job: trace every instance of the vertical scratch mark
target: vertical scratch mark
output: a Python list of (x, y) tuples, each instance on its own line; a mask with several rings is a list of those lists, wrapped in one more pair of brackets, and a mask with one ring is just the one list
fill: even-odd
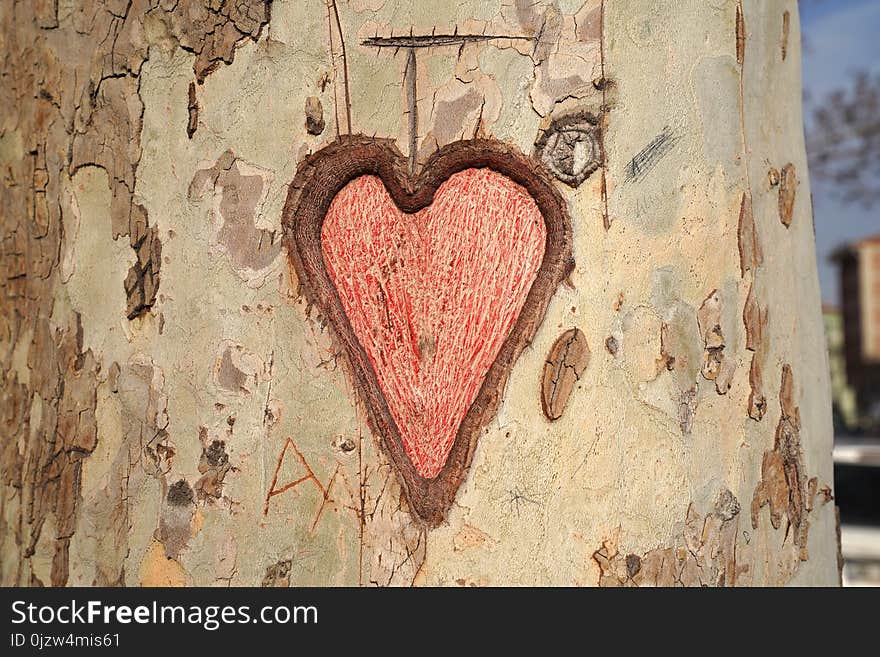
[(608, 207), (607, 182), (606, 180), (607, 162), (605, 151), (605, 128), (607, 120), (606, 114), (607, 108), (607, 83), (605, 75), (605, 51), (604, 47), (605, 37), (605, 0), (601, 0), (600, 9), (600, 37), (599, 41), (600, 49), (600, 70), (602, 90), (602, 119), (600, 127), (600, 142), (602, 167), (601, 174), (601, 194), (603, 205), (603, 226), (606, 231), (610, 229), (610, 221)]
[(786, 9), (783, 14), (783, 18), (781, 52), (782, 61), (785, 61), (787, 54), (787, 50), (790, 28), (790, 12)]
[(751, 202), (751, 190), (748, 165), (748, 152), (745, 123), (744, 88), (744, 54), (746, 38), (745, 25), (742, 4), (742, 0), (739, 0), (736, 11), (736, 51), (737, 61), (739, 65), (739, 93), (740, 125), (744, 171), (744, 177), (750, 204)]
[(363, 434), (361, 421), (362, 417), (360, 409), (361, 405), (359, 401), (356, 401), (355, 411), (358, 427), (358, 466), (359, 488), (359, 563), (359, 585), (363, 586), (364, 545), (365, 523), (365, 482), (363, 458)]
[(418, 121), (417, 108), (417, 81), (416, 56), (414, 48), (408, 48), (407, 53), (407, 58), (405, 70), (405, 82), (407, 101), (409, 140), (409, 165), (410, 173), (414, 173), (415, 169), (417, 142), (418, 137), (417, 132)]
[[(262, 423), (265, 430), (264, 439), (264, 445), (269, 445), (269, 439), (270, 429), (268, 425), (268, 419), (270, 412), (270, 404), (273, 375), (274, 361), (274, 348), (270, 356), (268, 371), (268, 382), (266, 399), (264, 404), (263, 421)], [(265, 490), (266, 466), (266, 451), (265, 447), (261, 451), (261, 490)]]
[(478, 135), (480, 134), (483, 124), (483, 114), (486, 100), (484, 95), (482, 99), (479, 114), (477, 119), (472, 137), (473, 139), (477, 139)]
[(333, 45), (333, 32), (332, 19), (330, 11), (330, 5), (327, 3), (328, 34), (329, 38), (330, 54), (334, 72), (333, 81), (334, 110), (337, 140), (340, 135), (340, 127), (338, 107), (338, 97), (336, 79), (337, 79), (336, 72), (335, 53)]
[(744, 62), (744, 54), (746, 38), (744, 18), (742, 4), (741, 0), (738, 3), (736, 10), (736, 56), (738, 64), (742, 66)]
[(332, 7), (335, 15), (335, 19), (341, 47), (341, 55), (343, 63), (343, 78), (346, 112), (347, 135), (352, 133), (351, 120), (351, 106), (349, 84), (349, 77), (347, 63), (347, 57), (344, 36), (342, 31), (340, 18), (337, 5), (335, 0), (331, 0)]

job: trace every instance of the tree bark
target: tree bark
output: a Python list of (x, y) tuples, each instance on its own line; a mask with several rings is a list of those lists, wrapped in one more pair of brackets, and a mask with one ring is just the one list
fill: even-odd
[[(795, 0), (687, 0), (667, 3), (603, 0), (438, 3), (424, 0), (245, 0), (94, 0), (77, 3), (6, 1), (0, 8), (5, 103), (0, 120), (2, 447), (0, 582), (4, 585), (835, 585), (839, 579), (833, 491), (831, 406), (801, 114), (799, 25)], [(571, 258), (542, 303), (525, 302), (521, 338), (485, 382), (468, 450), (451, 453), (463, 472), (430, 519), (411, 503), (420, 474), (402, 474), (395, 421), (377, 422), (386, 388), (365, 389), (352, 350), (361, 348), (321, 304), (292, 235), (302, 213), (298, 188), (316, 154), (352, 146), (351, 134), (397, 148), (402, 189), (437, 160), (436, 152), (462, 140), (513, 153), (534, 171), (521, 182), (542, 211), (557, 198)], [(533, 180), (550, 188), (542, 201)]]

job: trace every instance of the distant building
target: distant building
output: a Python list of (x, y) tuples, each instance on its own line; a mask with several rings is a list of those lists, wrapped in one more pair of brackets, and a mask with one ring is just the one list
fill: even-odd
[(858, 425), (859, 417), (855, 394), (847, 379), (844, 332), (843, 327), (843, 316), (839, 308), (825, 304), (822, 308), (829, 362), (833, 404), (835, 428), (844, 432), (856, 429)]
[(854, 389), (860, 414), (876, 417), (880, 415), (880, 234), (837, 249), (831, 257), (840, 267), (845, 364), (848, 383)]

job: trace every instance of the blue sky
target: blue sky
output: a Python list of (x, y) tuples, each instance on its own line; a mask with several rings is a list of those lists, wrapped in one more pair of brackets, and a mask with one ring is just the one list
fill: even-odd
[[(847, 84), (855, 71), (864, 70), (880, 73), (880, 0), (802, 0), (800, 9), (803, 50), (803, 91), (814, 100), (820, 100), (827, 92)], [(812, 185), (820, 279), (824, 302), (839, 303), (837, 268), (828, 261), (828, 256), (838, 245), (880, 232), (880, 206), (867, 210), (855, 205), (843, 205), (833, 196), (828, 186), (813, 178)], [(810, 129), (809, 116), (805, 115), (806, 131)]]

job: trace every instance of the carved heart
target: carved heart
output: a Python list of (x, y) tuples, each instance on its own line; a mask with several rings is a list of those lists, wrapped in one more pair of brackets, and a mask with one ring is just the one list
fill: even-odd
[(364, 175), (349, 182), (333, 200), (322, 227), (322, 249), (327, 268), (358, 341), (364, 347), (401, 438), (408, 457), (421, 477), (433, 480), (445, 464), (459, 426), (519, 314), (543, 258), (546, 230), (539, 209), (525, 189), (492, 169), (467, 169), (448, 178), (437, 190), (431, 205), (409, 216), (395, 206), (380, 178)]
[(442, 521), (468, 468), (479, 432), (496, 410), (509, 370), (524, 346), (531, 340), (552, 294), (570, 264), (568, 223), (559, 194), (536, 164), (499, 143), (483, 140), (456, 143), (437, 153), (414, 181), (404, 172), (400, 155), (387, 141), (348, 136), (307, 159), (296, 175), (284, 213), (285, 241), (305, 293), (328, 320), (349, 361), (355, 384), (384, 448), (395, 465), (413, 510), (431, 526)]

